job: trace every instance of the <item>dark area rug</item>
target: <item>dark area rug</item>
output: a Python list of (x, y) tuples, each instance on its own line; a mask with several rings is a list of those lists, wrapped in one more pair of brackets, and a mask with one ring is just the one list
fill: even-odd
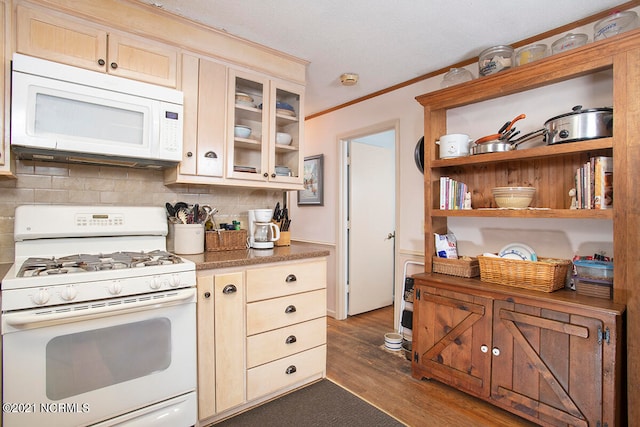
[(240, 426), (245, 427), (258, 426), (262, 427), (279, 426), (310, 426), (388, 427), (404, 426), (400, 422), (346, 390), (332, 382), (325, 379), (231, 418), (216, 424), (215, 427), (229, 427)]

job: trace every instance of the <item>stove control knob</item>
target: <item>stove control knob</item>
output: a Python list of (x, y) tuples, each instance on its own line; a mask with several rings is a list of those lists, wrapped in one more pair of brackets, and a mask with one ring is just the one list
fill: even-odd
[(116, 281), (110, 283), (107, 288), (109, 293), (112, 295), (119, 295), (122, 291), (122, 286), (120, 282)]
[(159, 278), (157, 277), (153, 277), (149, 283), (149, 287), (153, 290), (157, 290), (161, 288), (162, 284)]
[(173, 288), (176, 288), (180, 286), (181, 284), (181, 280), (179, 275), (175, 274), (169, 278), (169, 286)]
[(60, 294), (60, 297), (65, 301), (72, 301), (77, 295), (77, 289), (73, 286), (69, 285), (64, 288)]
[(38, 305), (42, 305), (46, 304), (49, 300), (50, 296), (46, 289), (40, 289), (34, 294), (31, 297), (34, 304)]

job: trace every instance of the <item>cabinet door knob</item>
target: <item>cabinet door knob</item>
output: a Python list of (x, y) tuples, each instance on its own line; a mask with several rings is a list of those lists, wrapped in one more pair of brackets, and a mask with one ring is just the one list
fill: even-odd
[(117, 63), (113, 62), (110, 65), (111, 68), (115, 70), (115, 69), (119, 68), (118, 67)]
[(106, 62), (105, 61), (104, 59), (99, 59), (98, 61), (98, 65), (103, 66), (104, 66)]
[(272, 178), (275, 178), (276, 176), (275, 172), (274, 174), (273, 172), (271, 175)]
[(285, 372), (288, 375), (295, 373), (297, 370), (296, 366), (292, 365), (288, 367), (287, 368)]
[(290, 305), (286, 307), (285, 312), (287, 314), (293, 313), (296, 312), (296, 307), (294, 305)]
[(287, 337), (285, 341), (286, 344), (291, 344), (297, 342), (297, 338), (293, 335), (291, 335)]
[(492, 353), (494, 356), (498, 356), (500, 355), (500, 351), (499, 348), (495, 347), (492, 349)]
[(293, 274), (289, 274), (286, 278), (285, 281), (286, 283), (290, 283), (295, 282), (297, 281), (297, 277)]
[(211, 297), (211, 293), (209, 292), (205, 292), (204, 294), (204, 298), (208, 299), (209, 298)]
[(268, 173), (266, 172), (262, 174), (264, 175), (263, 176), (266, 178), (268, 178)]
[(186, 153), (186, 156), (190, 158), (193, 156), (193, 153), (190, 151)]
[(481, 352), (486, 353), (488, 352), (488, 346), (486, 345), (482, 345), (480, 348)]
[(223, 294), (229, 294), (237, 292), (237, 290), (236, 286), (232, 284), (229, 284), (225, 286), (222, 291)]
[(217, 154), (216, 153), (212, 151), (209, 151), (205, 153), (204, 157), (207, 158), (214, 158), (214, 159), (218, 158)]

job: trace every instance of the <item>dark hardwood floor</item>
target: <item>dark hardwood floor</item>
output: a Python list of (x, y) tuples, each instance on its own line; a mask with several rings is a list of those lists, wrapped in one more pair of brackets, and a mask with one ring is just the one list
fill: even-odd
[(404, 356), (402, 352), (391, 352), (384, 349), (384, 333), (395, 331), (392, 306), (351, 317), (341, 321), (328, 317), (327, 378), (349, 390), (409, 426), (534, 426), (531, 423), (507, 412), (436, 381), (416, 380), (411, 375), (411, 364)]

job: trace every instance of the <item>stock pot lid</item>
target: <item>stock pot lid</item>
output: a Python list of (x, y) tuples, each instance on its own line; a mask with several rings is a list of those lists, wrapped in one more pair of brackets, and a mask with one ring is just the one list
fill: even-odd
[(572, 111), (568, 113), (562, 114), (551, 118), (546, 121), (545, 125), (553, 121), (566, 117), (579, 114), (595, 112), (605, 112), (612, 113), (614, 108), (609, 107), (591, 108), (583, 109), (581, 105), (576, 105), (578, 106), (573, 107)]

